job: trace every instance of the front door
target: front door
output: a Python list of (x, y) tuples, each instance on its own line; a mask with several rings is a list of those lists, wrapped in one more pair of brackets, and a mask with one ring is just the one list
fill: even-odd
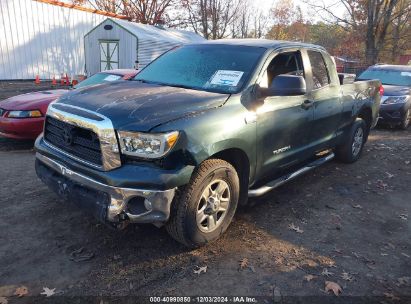
[(100, 71), (102, 71), (116, 69), (119, 67), (119, 42), (117, 41), (100, 41)]
[[(278, 96), (266, 97), (263, 104), (257, 111), (258, 154), (260, 170), (262, 178), (274, 175), (281, 170), (291, 166), (300, 161), (306, 156), (309, 148), (311, 127), (313, 120), (313, 107), (303, 107), (304, 102), (309, 99), (308, 94), (297, 96)], [(276, 55), (268, 65), (260, 83), (260, 88), (268, 87), (276, 76), (283, 74), (305, 76), (305, 72), (303, 62), (303, 58), (299, 50), (291, 51), (288, 50)]]

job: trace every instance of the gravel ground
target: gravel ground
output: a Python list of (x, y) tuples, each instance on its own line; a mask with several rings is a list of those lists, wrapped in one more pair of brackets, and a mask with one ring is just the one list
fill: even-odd
[[(343, 296), (358, 296), (344, 300), (349, 304), (355, 299), (364, 299), (372, 303), (411, 303), (411, 128), (407, 131), (378, 129), (372, 132), (361, 159), (357, 163), (349, 165), (331, 162), (281, 187), (239, 211), (225, 235), (219, 240), (203, 248), (190, 251), (172, 240), (164, 230), (150, 225), (130, 226), (125, 231), (113, 231), (93, 220), (71, 205), (64, 204), (36, 178), (34, 170), (34, 153), (31, 148), (32, 142), (0, 141), (0, 294), (11, 303), (34, 302), (28, 295), (39, 295), (44, 287), (55, 288), (58, 295), (73, 296), (92, 296), (93, 303), (104, 303), (100, 297), (152, 295), (156, 296), (232, 296), (237, 295), (264, 296), (279, 302), (298, 296), (315, 299), (320, 303), (338, 298), (324, 291), (326, 281), (336, 282), (341, 288)], [(12, 295), (18, 287), (25, 285), (29, 294), (20, 299)], [(198, 274), (194, 271), (206, 266), (206, 271)]]

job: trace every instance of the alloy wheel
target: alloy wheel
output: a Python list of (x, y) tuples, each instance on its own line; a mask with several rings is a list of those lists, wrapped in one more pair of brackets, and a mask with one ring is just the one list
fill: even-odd
[(364, 138), (364, 132), (362, 128), (361, 127), (357, 129), (355, 133), (354, 138), (352, 145), (352, 153), (355, 158), (360, 152), (363, 144)]
[(198, 228), (203, 232), (209, 233), (213, 231), (219, 227), (222, 223), (228, 211), (230, 202), (231, 195), (229, 185), (223, 180), (217, 179), (219, 180), (214, 180), (210, 183), (207, 186), (204, 190), (199, 201), (197, 208), (196, 220)]

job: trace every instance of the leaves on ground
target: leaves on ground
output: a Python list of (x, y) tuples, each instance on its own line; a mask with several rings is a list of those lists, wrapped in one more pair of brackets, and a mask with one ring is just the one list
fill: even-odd
[(84, 252), (84, 247), (82, 247), (78, 249), (71, 252), (70, 255), (70, 260), (77, 262), (87, 261), (93, 258), (94, 257), (94, 253), (92, 252)]
[(384, 172), (386, 173), (388, 178), (393, 178), (395, 175), (388, 172)]
[(305, 281), (309, 282), (316, 279), (317, 277), (317, 276), (309, 274), (307, 275), (305, 275), (304, 278)]
[(330, 281), (326, 281), (325, 284), (325, 290), (328, 294), (329, 291), (331, 291), (335, 294), (333, 295), (339, 296), (342, 292), (342, 288), (337, 283)]
[(43, 292), (39, 294), (44, 295), (47, 297), (53, 296), (55, 293), (56, 288), (50, 289), (47, 287), (43, 287)]
[(304, 231), (297, 226), (294, 225), (294, 223), (290, 224), (288, 227), (289, 229), (294, 231), (298, 233), (303, 233)]
[(14, 295), (18, 297), (22, 297), (28, 294), (28, 288), (25, 286), (21, 286), (17, 288), (16, 289), (14, 293)]
[(204, 266), (200, 267), (196, 266), (197, 269), (194, 269), (194, 273), (197, 274), (206, 273), (207, 271), (207, 266)]
[(248, 267), (249, 267), (249, 262), (247, 258), (242, 258), (244, 259), (241, 259), (239, 263), (240, 269), (244, 269)]
[(359, 209), (363, 209), (364, 208), (360, 205), (358, 204), (356, 205), (352, 205), (353, 208)]
[(386, 292), (385, 291), (384, 296), (387, 298), (393, 301), (399, 301), (400, 299), (400, 298), (394, 295), (394, 294), (390, 292)]
[(347, 272), (343, 272), (341, 276), (342, 279), (346, 281), (351, 281), (353, 280), (353, 276), (351, 275)]
[(407, 219), (408, 221), (408, 215), (406, 214), (401, 214), (400, 213), (399, 218), (406, 221)]
[(331, 272), (326, 268), (324, 268), (321, 274), (328, 277), (334, 274)]
[(411, 277), (401, 277), (397, 279), (398, 283), (397, 285), (400, 286), (406, 285), (410, 284), (411, 280)]
[(0, 304), (8, 304), (8, 301), (6, 297), (0, 297)]

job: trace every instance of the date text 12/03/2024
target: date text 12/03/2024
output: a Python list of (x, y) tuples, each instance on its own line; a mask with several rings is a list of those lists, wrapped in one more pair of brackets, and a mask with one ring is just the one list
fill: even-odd
[(190, 302), (197, 303), (258, 303), (257, 299), (254, 297), (243, 296), (223, 297), (209, 297), (205, 296), (193, 297), (187, 297), (150, 297), (150, 303), (192, 303)]

